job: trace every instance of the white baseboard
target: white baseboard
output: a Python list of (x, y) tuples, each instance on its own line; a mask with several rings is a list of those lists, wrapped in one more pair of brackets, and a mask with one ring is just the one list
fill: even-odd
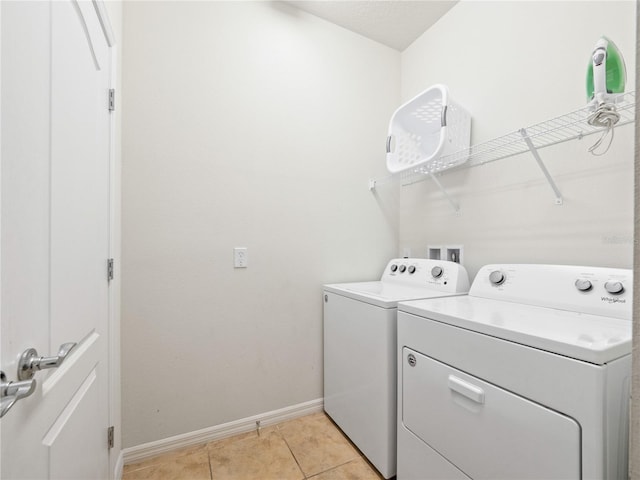
[(124, 456), (122, 451), (120, 451), (118, 458), (115, 465), (113, 478), (116, 480), (121, 480), (123, 472), (124, 460)]
[(253, 416), (191, 432), (170, 437), (160, 440), (122, 449), (123, 464), (129, 464), (178, 449), (208, 442), (255, 430), (257, 421), (259, 421), (262, 428), (323, 410), (323, 398), (310, 401)]

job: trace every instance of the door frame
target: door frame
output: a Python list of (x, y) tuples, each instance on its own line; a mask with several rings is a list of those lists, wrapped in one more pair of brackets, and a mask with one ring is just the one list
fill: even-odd
[[(112, 479), (121, 479), (123, 469), (123, 460), (121, 444), (121, 403), (120, 380), (120, 241), (120, 220), (121, 216), (120, 203), (120, 154), (117, 130), (119, 126), (119, 110), (116, 106), (110, 117), (110, 123), (109, 184), (109, 258), (114, 259), (114, 276), (110, 282), (108, 291), (109, 299), (108, 326), (108, 359), (109, 425), (114, 427), (115, 432), (113, 448), (109, 452), (109, 471)], [(119, 73), (118, 69), (119, 61), (116, 40), (104, 0), (91, 0), (95, 9), (109, 48), (111, 68), (110, 88), (116, 89)], [(118, 97), (119, 92), (116, 92), (116, 105)]]

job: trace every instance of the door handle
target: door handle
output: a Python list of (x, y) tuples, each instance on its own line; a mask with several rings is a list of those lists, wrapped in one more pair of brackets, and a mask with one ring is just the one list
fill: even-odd
[(30, 396), (35, 391), (36, 385), (36, 380), (33, 379), (15, 382), (11, 382), (7, 381), (6, 375), (0, 371), (0, 419), (4, 416), (18, 400)]
[(28, 380), (32, 378), (36, 372), (40, 370), (59, 367), (63, 362), (71, 351), (77, 344), (73, 342), (62, 344), (60, 347), (57, 355), (48, 357), (38, 356), (36, 349), (30, 348), (24, 351), (20, 358), (18, 365), (18, 380)]

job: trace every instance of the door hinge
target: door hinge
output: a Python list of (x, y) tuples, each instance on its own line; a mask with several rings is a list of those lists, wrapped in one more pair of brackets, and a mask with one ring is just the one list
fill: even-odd
[(110, 426), (108, 429), (108, 448), (110, 449), (114, 447), (114, 426)]
[(109, 89), (108, 100), (109, 111), (115, 111), (115, 89)]
[(113, 280), (114, 276), (114, 260), (115, 259), (112, 258), (108, 259), (107, 271), (108, 275), (108, 281), (109, 281)]

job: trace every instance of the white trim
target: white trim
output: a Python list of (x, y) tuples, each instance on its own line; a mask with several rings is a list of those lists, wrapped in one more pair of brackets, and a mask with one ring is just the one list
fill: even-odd
[[(110, 479), (121, 480), (124, 462), (121, 447), (121, 434), (122, 430), (121, 413), (121, 390), (120, 315), (120, 262), (121, 202), (120, 198), (121, 182), (121, 157), (119, 131), (121, 116), (120, 110), (109, 112), (110, 121), (109, 158), (109, 252), (108, 257), (114, 259), (116, 274), (108, 284), (109, 299), (108, 368), (109, 381), (108, 389), (109, 425), (115, 428), (113, 448), (109, 449), (109, 467)], [(119, 78), (121, 61), (106, 6), (102, 0), (92, 0), (109, 47), (109, 57), (110, 79), (109, 88), (119, 89)], [(115, 17), (118, 26), (121, 22), (121, 15), (116, 10)]]
[(295, 405), (211, 427), (127, 448), (122, 450), (125, 464), (136, 462), (160, 454), (166, 453), (177, 449), (208, 442), (255, 430), (257, 421), (260, 421), (261, 427), (272, 425), (313, 413), (323, 411), (323, 399), (321, 398)]
[(116, 462), (113, 473), (113, 478), (117, 480), (121, 480), (122, 479), (124, 463), (124, 457), (122, 451), (121, 451)]

